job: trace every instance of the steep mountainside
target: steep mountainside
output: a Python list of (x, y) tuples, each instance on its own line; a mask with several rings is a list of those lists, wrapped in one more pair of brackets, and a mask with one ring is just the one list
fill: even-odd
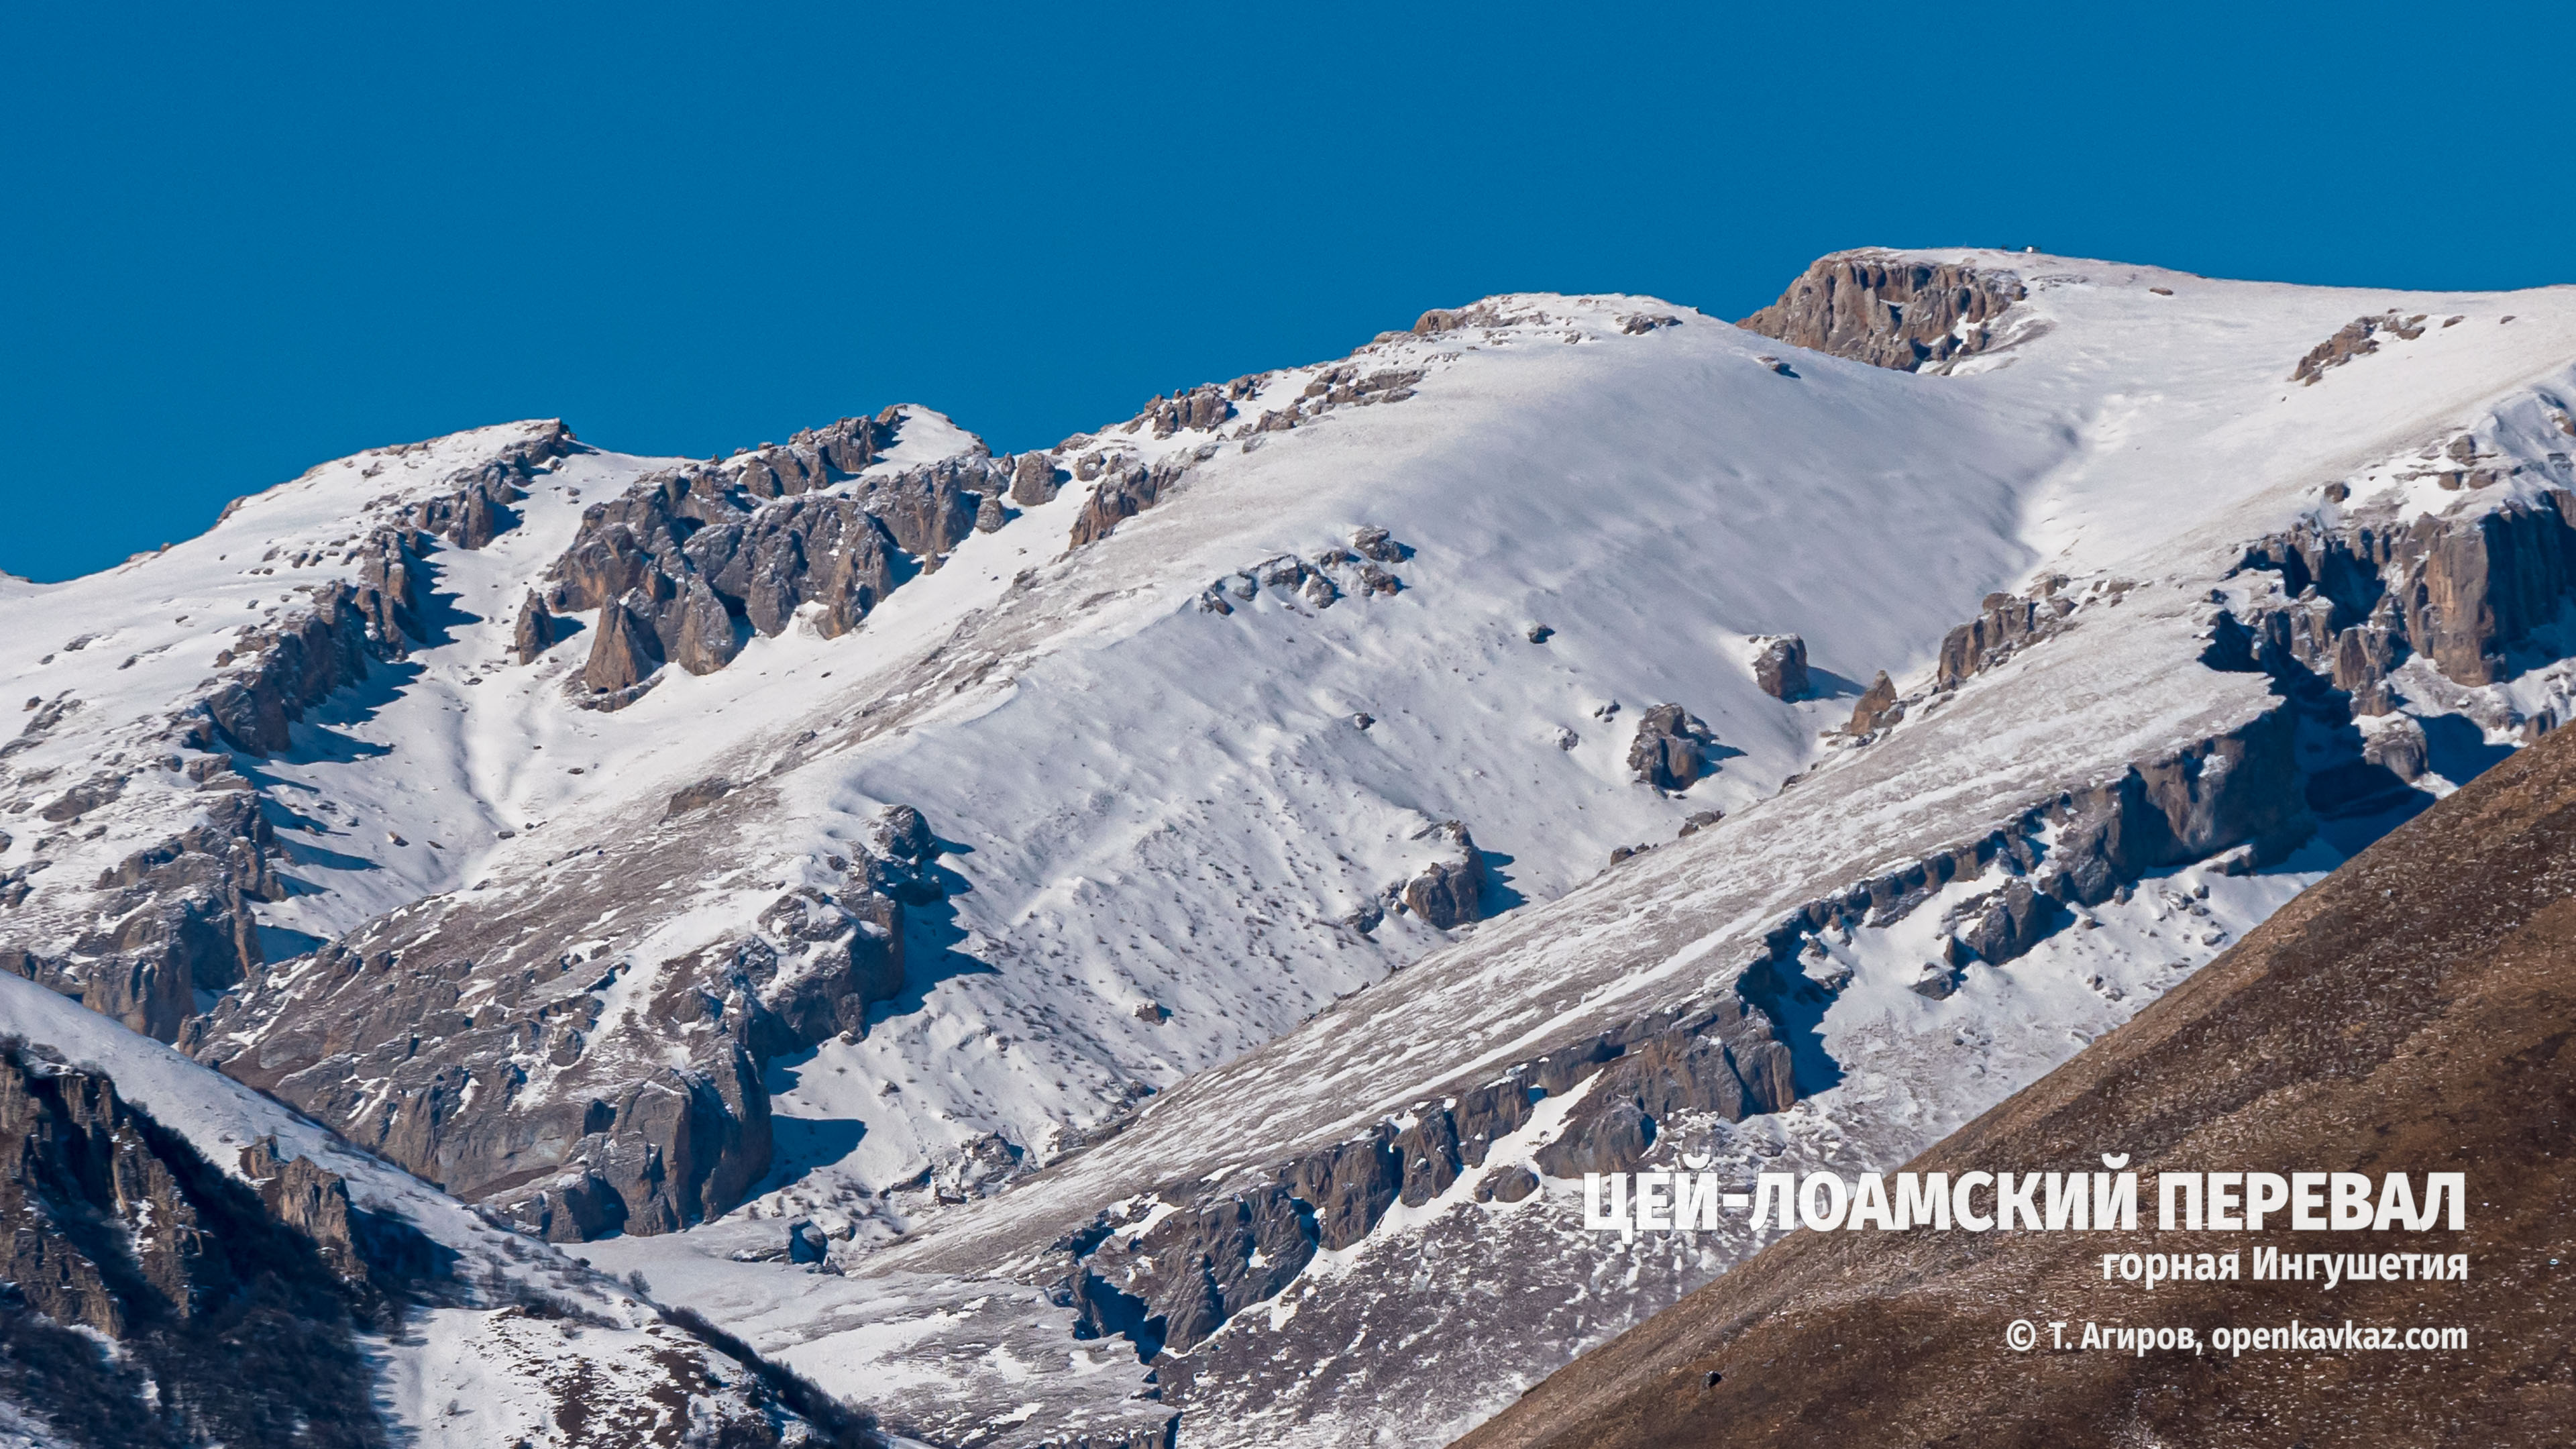
[(882, 1445), (866, 1415), (841, 1405), (685, 1315), (674, 1318), (583, 1264), (511, 1233), (250, 1090), (25, 981), (0, 979), (0, 1205), (13, 1231), (0, 1308), (0, 1402), (18, 1417), (0, 1425), (0, 1443), (108, 1449), (160, 1444), (485, 1446), (518, 1443), (562, 1449), (640, 1449), (681, 1443)]
[[(1956, 1436), (1994, 1444), (2133, 1443), (2562, 1444), (2576, 1399), (2560, 1330), (2575, 1303), (2557, 1258), (2576, 1187), (2562, 1143), (2576, 1088), (2558, 1059), (2576, 1024), (2576, 739), (2558, 735), (2502, 765), (2373, 846), (2127, 1025), (1910, 1163), (1918, 1171), (2084, 1170), (2104, 1151), (2125, 1152), (2139, 1174), (2285, 1168), (2466, 1174), (2464, 1227), (2333, 1236), (2294, 1232), (2281, 1212), (2261, 1232), (2154, 1232), (2154, 1204), (2143, 1204), (2143, 1233), (1801, 1233), (1558, 1373), (1462, 1442), (1462, 1447), (1859, 1443), (1893, 1423), (1924, 1443)], [(2009, 1351), (2003, 1327), (2012, 1320), (2262, 1326), (2468, 1327), (2466, 1350), (2215, 1355)], [(2175, 1282), (2156, 1290), (2102, 1281), (2102, 1250), (2242, 1254), (2264, 1249), (2466, 1253), (2465, 1280)]]
[(2566, 714), (2576, 296), (2409, 296), (2237, 283), (2027, 254), (1868, 252), (1827, 258), (1741, 329), (1649, 298), (1514, 296), (1436, 312), (1343, 358), (1174, 393), (1122, 424), (1009, 458), (927, 409), (896, 407), (704, 462), (602, 453), (553, 423), (516, 424), (347, 458), (241, 503), (210, 533), (88, 580), (0, 593), (0, 667), (26, 722), (0, 755), (0, 965), (290, 1105), (446, 1192), (701, 1311), (758, 1350), (933, 1435), (989, 1442), (1434, 1443), (1759, 1246), (1744, 1236), (1610, 1251), (1569, 1224), (1584, 1170), (1702, 1152), (1724, 1162), (1881, 1164), (1907, 1157), (2111, 1029), (2342, 859)]

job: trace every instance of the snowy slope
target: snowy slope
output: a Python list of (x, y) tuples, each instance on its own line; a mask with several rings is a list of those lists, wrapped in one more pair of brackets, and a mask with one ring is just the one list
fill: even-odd
[[(408, 1444), (476, 1449), (502, 1443), (607, 1445), (655, 1442), (717, 1415), (794, 1422), (743, 1393), (744, 1368), (659, 1319), (655, 1309), (582, 1263), (499, 1228), (454, 1199), (342, 1142), (326, 1129), (213, 1071), (24, 980), (0, 973), (0, 1036), (51, 1048), (77, 1067), (105, 1073), (123, 1097), (184, 1137), (210, 1162), (242, 1181), (242, 1150), (272, 1136), (280, 1160), (302, 1157), (343, 1178), (355, 1206), (406, 1222), (455, 1255), (441, 1282), (421, 1285), (437, 1305), (415, 1311), (397, 1333), (370, 1346), (381, 1372), (380, 1407)], [(21, 1431), (0, 1419), (0, 1436)], [(47, 1442), (31, 1428), (26, 1443)]]
[[(2159, 754), (2242, 731), (2281, 707), (2271, 679), (2202, 666), (2220, 606), (2249, 618), (2293, 602), (2238, 566), (2252, 543), (2291, 528), (2473, 517), (2562, 489), (2576, 296), (2423, 296), (2219, 282), (2159, 270), (2025, 255), (1933, 253), (2020, 278), (2008, 343), (1923, 377), (1796, 350), (1650, 298), (1511, 296), (1330, 363), (1244, 379), (1213, 425), (1105, 428), (1049, 455), (1075, 478), (903, 579), (854, 632), (826, 638), (811, 616), (705, 676), (667, 668), (651, 692), (610, 713), (569, 693), (601, 626), (590, 617), (531, 666), (509, 662), (517, 607), (580, 534), (583, 511), (680, 462), (581, 450), (545, 460), (489, 544), (430, 548), (426, 638), (304, 716), (287, 751), (239, 763), (275, 826), (289, 886), (255, 909), (274, 972), (212, 1043), (254, 1061), (327, 1030), (307, 948), (348, 934), (459, 976), (463, 1005), (549, 959), (581, 963), (598, 1012), (569, 1048), (586, 1070), (669, 1071), (698, 1048), (658, 1010), (691, 962), (755, 932), (787, 889), (832, 890), (889, 803), (917, 806), (941, 841), (950, 897), (911, 912), (905, 986), (856, 1035), (769, 1065), (776, 1159), (747, 1209), (693, 1232), (584, 1250), (688, 1299), (843, 1392), (900, 1381), (924, 1423), (1040, 1438), (1069, 1415), (1141, 1413), (1135, 1364), (1066, 1341), (1055, 1237), (1149, 1188), (1249, 1174), (1579, 1038), (1734, 988), (1785, 913), (1994, 832), (2048, 834), (2029, 813)], [(215, 677), (233, 622), (279, 618), (284, 587), (354, 574), (347, 540), (544, 429), (520, 424), (344, 460), (245, 503), (210, 534), (89, 580), (0, 596), (0, 676), (33, 702), (82, 701), (8, 759), (0, 874), (50, 861), (0, 927), (0, 944), (77, 955), (99, 878), (208, 809), (172, 732)], [(1974, 965), (1942, 1000), (1913, 991), (1934, 922), (1972, 886), (1818, 948), (1849, 981), (1778, 1027), (1822, 1076), (1799, 1109), (1713, 1132), (1724, 1149), (1873, 1162), (1904, 1154), (2051, 1065), (2184, 974), (2373, 828), (2357, 820), (2259, 876), (2216, 872), (2102, 907), (2007, 969)], [(1466, 1179), (1313, 1274), (1314, 1306), (1230, 1324), (1205, 1350), (1307, 1364), (1303, 1329), (1389, 1302), (1387, 1332), (1420, 1333), (1457, 1294), (1391, 1294), (1432, 1241), (1527, 1260), (1552, 1292), (1587, 1274), (1598, 1244), (1555, 1240), (1557, 1190), (1503, 1209)], [(1294, 1400), (1314, 1442), (1352, 1442), (1373, 1401), (1405, 1406), (1367, 1432), (1416, 1443), (1714, 1270), (1745, 1244), (1711, 1245), (1450, 1384), (1319, 1374), (1301, 1399), (1223, 1366), (1169, 1396), (1215, 1424)], [(2565, 719), (2569, 677), (2545, 631), (2511, 680), (2465, 687), (2411, 660), (2393, 677), (2410, 712), (2452, 720), (2417, 791), (2439, 793), (2535, 720)], [(1946, 635), (1996, 594), (2062, 576), (2065, 628), (1943, 691), (1929, 674)], [(1428, 828), (1458, 820), (1484, 855), (1488, 920), (1451, 931), (1374, 909), (1453, 850)], [(1640, 715), (1678, 702), (1722, 741), (1715, 775), (1671, 796), (1637, 783), (1627, 759)], [(1068, 549), (1091, 498), (1083, 458), (1188, 467), (1157, 504)], [(843, 1232), (848, 1267), (905, 1232), (867, 1278), (816, 1277), (730, 1254), (774, 1247), (795, 1214)], [(2356, 316), (2396, 312), (2435, 324), (2293, 385), (2291, 366)], [(1787, 703), (1756, 687), (1751, 637), (1793, 631), (1811, 648), (1816, 695)], [(869, 472), (981, 454), (972, 434), (916, 408)], [(563, 1067), (556, 1036), (469, 1085), (543, 1106)], [(1866, 744), (1831, 735), (1878, 670), (1901, 682), (1911, 714)], [(333, 1125), (398, 1141), (405, 1108), (355, 1077), (310, 1099), (360, 1102)], [(1265, 427), (1352, 372), (1405, 374), (1404, 387)], [(2421, 460), (2466, 435), (2502, 476), (2463, 492)], [(1346, 553), (1364, 527), (1389, 531), (1399, 591), (1372, 592)], [(127, 777), (113, 800), (48, 821), (73, 786), (109, 770)], [(983, 1203), (968, 1201), (1123, 1126), (1124, 1132)], [(998, 1338), (1026, 1347), (1026, 1373), (968, 1351)], [(720, 777), (732, 792), (691, 813), (673, 795)], [(1471, 1357), (1496, 1331), (1466, 1316), (1456, 1333)], [(1613, 848), (1657, 849), (1605, 874)]]
[[(886, 1257), (886, 1272), (971, 1272), (1010, 1251), (1030, 1252), (1025, 1283), (1064, 1271), (1043, 1246), (1100, 1208), (1155, 1184), (1243, 1181), (1288, 1158), (1573, 1039), (1732, 982), (1788, 911), (2022, 817), (2065, 791), (2180, 746), (2243, 728), (2279, 703), (2264, 678), (2203, 668), (2211, 587), (2233, 572), (2248, 542), (2322, 512), (2327, 483), (2406, 522), (2437, 510), (2496, 509), (2510, 493), (2393, 485), (2403, 462), (2465, 430), (2493, 443), (2570, 394), (2576, 315), (2565, 290), (2503, 298), (2411, 298), (2210, 282), (2157, 271), (2020, 259), (2049, 334), (1941, 380), (1855, 374), (1855, 382), (2019, 415), (2027, 432), (2075, 443), (2031, 467), (2011, 537), (2048, 569), (2135, 586), (2085, 606), (2071, 632), (1973, 680), (1879, 743), (1836, 759), (1798, 785), (1547, 907), (1494, 923), (1267, 1049), (1196, 1080), (1117, 1138)], [(1857, 972), (1812, 1030), (1840, 1085), (1745, 1135), (1744, 1151), (1875, 1166), (1899, 1160), (2039, 1073), (2188, 971), (2338, 858), (2323, 840), (2259, 878), (2217, 877), (2214, 895), (2194, 906), (2188, 878), (2100, 912), (2006, 971), (1972, 967), (1957, 994), (1937, 1003), (1912, 992), (1941, 900), (1841, 948)], [(1382, 1337), (1449, 1336), (1489, 1380), (1467, 1390), (1437, 1364), (1361, 1371), (1327, 1388), (1289, 1388), (1255, 1366), (1316, 1351), (1263, 1344), (1254, 1315), (1234, 1349), (1212, 1340), (1197, 1442), (1284, 1442), (1262, 1415), (1296, 1401), (1315, 1443), (1354, 1442), (1355, 1420), (1390, 1442), (1430, 1442), (1529, 1381), (1499, 1350), (1529, 1328), (1517, 1315), (1498, 1341), (1458, 1316), (1515, 1263), (1558, 1259), (1564, 1284), (1617, 1276), (1620, 1258), (1523, 1211), (1471, 1204), (1465, 1178), (1411, 1231), (1393, 1214), (1378, 1284), (1412, 1280), (1414, 1316), (1391, 1312)], [(2336, 370), (2312, 390), (2282, 385), (2289, 363), (2356, 313), (2392, 308), (2468, 319)], [(2481, 693), (2420, 684), (2418, 710), (2470, 709), (2479, 749), (2501, 749), (2519, 715), (2565, 716), (2567, 668), (2553, 664)], [(809, 1366), (840, 1360), (844, 1381), (875, 1372), (882, 1339), (862, 1322), (793, 1351)], [(2566, 485), (2566, 460), (2525, 429), (2519, 489)], [(1678, 1292), (1750, 1245), (1738, 1241), (1666, 1266), (1660, 1292)], [(1634, 1319), (1634, 1302), (1574, 1313), (1568, 1329), (1588, 1342)], [(1831, 359), (1798, 358), (1807, 379), (1843, 375)], [(1470, 1265), (1422, 1285), (1425, 1261)], [(1827, 637), (1813, 615), (1773, 622)], [(1920, 664), (1922, 651), (1862, 661)]]

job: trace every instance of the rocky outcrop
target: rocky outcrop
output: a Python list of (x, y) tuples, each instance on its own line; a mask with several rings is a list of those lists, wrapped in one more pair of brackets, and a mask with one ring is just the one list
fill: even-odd
[(2210, 656), (2212, 664), (2318, 676), (2351, 696), (2356, 713), (2381, 715), (2394, 706), (2383, 681), (2411, 654), (2422, 654), (2446, 678), (2465, 687), (2494, 683), (2507, 676), (2506, 648), (2556, 618), (2576, 579), (2576, 527), (2570, 524), (2571, 494), (2552, 488), (2531, 502), (2511, 498), (2467, 516), (2424, 514), (2402, 523), (2367, 513), (2334, 526), (2312, 519), (2251, 547), (2240, 568), (2277, 575), (2277, 596), (2256, 600), (2242, 620), (2226, 613), (2216, 627)]
[(593, 647), (583, 670), (582, 682), (594, 692), (622, 691), (642, 682), (660, 666), (659, 647), (648, 625), (636, 621), (634, 604), (640, 603), (649, 612), (652, 601), (640, 592), (601, 607)]
[(0, 968), (34, 981), (145, 1035), (172, 1042), (195, 1011), (195, 992), (226, 990), (257, 974), (264, 962), (251, 901), (285, 899), (286, 887), (272, 865), (277, 843), (256, 797), (235, 774), (210, 773), (201, 793), (203, 818), (163, 842), (128, 857), (96, 880), (89, 910), (94, 924), (59, 956), (42, 955), (19, 946), (0, 946)]
[[(550, 422), (533, 437), (509, 445), (494, 457), (451, 475), (442, 486), (450, 490), (401, 505), (347, 549), (357, 577), (298, 589), (305, 599), (274, 622), (245, 629), (215, 659), (226, 671), (202, 702), (205, 717), (226, 742), (245, 753), (266, 756), (290, 747), (290, 726), (328, 694), (364, 679), (372, 662), (406, 658), (411, 640), (425, 638), (419, 589), (431, 570), (426, 560), (437, 538), (456, 548), (479, 549), (517, 523), (513, 508), (540, 467), (581, 447), (560, 422)], [(520, 643), (523, 652), (530, 636), (524, 615)], [(203, 733), (190, 742), (205, 747), (213, 737)]]
[(1488, 879), (1483, 857), (1464, 824), (1452, 819), (1417, 832), (1413, 839), (1448, 845), (1455, 852), (1451, 858), (1433, 863), (1402, 885), (1397, 896), (1404, 908), (1438, 929), (1447, 930), (1483, 918), (1482, 902)]
[(122, 1100), (110, 1080), (9, 1043), (0, 1049), (0, 1211), (12, 1226), (0, 1266), (0, 1399), (45, 1417), (72, 1443), (101, 1446), (382, 1444), (372, 1398), (375, 1376), (356, 1335), (390, 1326), (389, 1306), (439, 1270), (437, 1256), (414, 1230), (351, 1208), (339, 1179), (300, 1158), (282, 1165), (266, 1152), (272, 1175), (259, 1194), (242, 1188), (145, 1113)]
[(531, 663), (551, 648), (557, 637), (557, 622), (547, 610), (541, 597), (532, 590), (524, 600), (514, 631), (512, 652), (516, 662), (523, 665)]
[(1405, 588), (1402, 578), (1384, 565), (1404, 558), (1410, 551), (1381, 528), (1358, 529), (1352, 549), (1330, 548), (1310, 561), (1285, 553), (1211, 583), (1200, 595), (1197, 606), (1204, 612), (1230, 616), (1236, 602), (1251, 602), (1267, 587), (1318, 611), (1331, 606), (1349, 594), (1394, 596)]
[(1889, 251), (1863, 250), (1832, 254), (1816, 261), (1776, 302), (1736, 324), (1780, 341), (1882, 367), (1912, 371), (1942, 371), (1959, 359), (1992, 349), (2000, 340), (1996, 324), (2009, 308), (2028, 294), (2018, 277), (1965, 264), (1910, 261)]
[(1845, 727), (1845, 734), (1856, 737), (1865, 737), (1902, 719), (1904, 711), (1893, 682), (1885, 671), (1881, 670), (1856, 702), (1852, 715)]
[[(917, 811), (893, 806), (844, 872), (839, 889), (793, 886), (773, 899), (748, 931), (647, 966), (567, 942), (549, 958), (512, 917), (489, 923), (488, 935), (386, 916), (321, 949), (288, 980), (256, 980), (189, 1024), (179, 1044), (203, 1061), (332, 1125), (346, 1136), (463, 1198), (485, 1203), (528, 1231), (556, 1241), (676, 1230), (732, 1208), (768, 1168), (773, 1144), (762, 1068), (771, 1058), (865, 1031), (867, 1009), (903, 990), (905, 906), (941, 900), (940, 846)], [(675, 812), (704, 809), (732, 793), (722, 781), (707, 781), (672, 802)], [(651, 981), (627, 1012), (609, 1013), (611, 992), (640, 971)], [(497, 950), (528, 963), (514, 970), (478, 969), (476, 957)]]
[(620, 602), (631, 626), (614, 642), (606, 621), (594, 641), (586, 686), (612, 698), (632, 688), (665, 661), (701, 675), (722, 668), (740, 653), (741, 625), (768, 637), (780, 634), (804, 609), (825, 638), (847, 634), (897, 585), (899, 553), (929, 570), (984, 523), (999, 526), (988, 507), (1030, 470), (1025, 462), (1006, 468), (981, 450), (896, 469), (873, 466), (900, 424), (893, 409), (875, 419), (850, 419), (720, 463), (688, 465), (640, 478), (622, 497), (591, 505), (570, 548), (549, 567), (543, 607), (577, 613)]
[(1052, 455), (1041, 453), (1021, 454), (1013, 463), (1009, 501), (1023, 508), (1039, 506), (1053, 499), (1067, 477)]
[(2406, 317), (2393, 313), (2357, 318), (2303, 356), (2287, 380), (2309, 386), (2321, 381), (2326, 371), (2379, 350), (2378, 335), (2385, 334), (2412, 341), (2424, 333), (2425, 314)]
[(1125, 431), (1131, 434), (1149, 427), (1154, 438), (1163, 439), (1182, 431), (1211, 431), (1235, 413), (1224, 388), (1216, 385), (1203, 385), (1168, 397), (1158, 396), (1150, 401), (1138, 418), (1125, 425)]
[[(1057, 1246), (1073, 1256), (1057, 1301), (1076, 1310), (1079, 1337), (1125, 1336), (1147, 1360), (1194, 1347), (1245, 1307), (1274, 1298), (1294, 1281), (1318, 1251), (1340, 1251), (1361, 1242), (1397, 1202), (1418, 1207), (1446, 1193), (1468, 1173), (1485, 1167), (1492, 1144), (1529, 1124), (1536, 1103), (1602, 1074), (1564, 1133), (1538, 1154), (1540, 1169), (1555, 1176), (1624, 1169), (1644, 1154), (1659, 1121), (1706, 1115), (1737, 1122), (1752, 1112), (1781, 1110), (1796, 1100), (1787, 1050), (1771, 1039), (1768, 1022), (1731, 997), (1716, 1005), (1601, 1038), (1411, 1109), (1404, 1116), (1262, 1172), (1259, 1184), (1203, 1195), (1167, 1188), (1162, 1198), (1178, 1207), (1140, 1234), (1123, 1234), (1124, 1217), (1108, 1217)], [(1478, 1178), (1478, 1200), (1516, 1202), (1539, 1186), (1529, 1169), (1515, 1165)]]
[(2062, 591), (2066, 581), (2062, 576), (2049, 576), (2028, 597), (1999, 593), (1985, 597), (1978, 617), (1949, 631), (1940, 649), (1935, 687), (1946, 689), (2003, 661), (2028, 645), (2057, 633), (2077, 608), (2076, 598)]
[(1714, 771), (1717, 738), (1707, 725), (1678, 704), (1668, 703), (1653, 707), (1641, 717), (1628, 757), (1629, 767), (1639, 781), (1664, 791), (1681, 792)]
[(1776, 636), (1755, 636), (1751, 641), (1755, 649), (1752, 665), (1758, 687), (1772, 697), (1786, 701), (1800, 699), (1810, 690), (1806, 643), (1799, 635)]
[(1079, 548), (1107, 536), (1119, 523), (1156, 505), (1180, 480), (1195, 460), (1190, 454), (1160, 458), (1150, 465), (1131, 461), (1111, 464), (1104, 470), (1073, 524), (1068, 547)]

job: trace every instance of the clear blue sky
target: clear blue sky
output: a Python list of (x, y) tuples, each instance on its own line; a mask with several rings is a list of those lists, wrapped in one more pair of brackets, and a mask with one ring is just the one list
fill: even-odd
[(907, 6), (13, 4), (0, 13), (0, 520), (0, 570), (59, 579), (205, 528), (225, 501), (357, 449), (515, 417), (561, 415), (587, 440), (629, 451), (710, 454), (900, 400), (932, 404), (1011, 451), (1125, 416), (1157, 390), (1337, 354), (1432, 307), (1509, 289), (1645, 291), (1732, 317), (1768, 301), (1812, 255), (1857, 244), (2036, 246), (2225, 275), (2392, 286), (2503, 287), (2576, 280), (2566, 104), (2576, 13), (2562, 6), (1520, 6), (1011, 6), (946, 2)]

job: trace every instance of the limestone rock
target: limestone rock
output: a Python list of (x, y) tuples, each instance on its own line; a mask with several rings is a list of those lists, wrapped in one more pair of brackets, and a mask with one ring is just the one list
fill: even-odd
[(1023, 508), (1039, 506), (1053, 499), (1065, 478), (1051, 454), (1033, 452), (1020, 455), (1014, 462), (1009, 498), (1011, 502)]
[(2364, 759), (2385, 769), (2402, 781), (2413, 783), (2428, 773), (2428, 742), (2423, 728), (2410, 715), (2393, 715), (2366, 735), (2363, 750)]
[(1882, 670), (1875, 675), (1872, 683), (1857, 701), (1852, 715), (1845, 728), (1846, 733), (1855, 737), (1868, 735), (1902, 719), (1904, 711), (1890, 677)]
[(1713, 751), (1718, 741), (1707, 725), (1678, 704), (1668, 703), (1651, 708), (1642, 716), (1629, 754), (1628, 765), (1639, 781), (1667, 791), (1683, 791), (1714, 771)]
[(556, 621), (547, 610), (541, 597), (532, 590), (526, 596), (514, 631), (513, 654), (519, 664), (528, 665), (551, 648), (557, 637)]
[(1943, 370), (1963, 357), (1992, 349), (1999, 339), (1994, 324), (2027, 293), (2019, 278), (1966, 264), (1913, 262), (1880, 250), (1862, 250), (1829, 255), (1816, 261), (1776, 302), (1739, 322), (1740, 327), (1780, 341), (1895, 370)]
[(1800, 636), (1793, 635), (1757, 636), (1752, 641), (1756, 647), (1753, 664), (1757, 685), (1768, 695), (1786, 701), (1802, 698), (1810, 688), (1806, 644)]
[(640, 683), (660, 665), (651, 631), (637, 624), (625, 601), (618, 601), (602, 606), (593, 646), (583, 672), (583, 683), (594, 692), (620, 691)]
[(727, 665), (740, 650), (733, 619), (702, 577), (692, 577), (682, 588), (674, 609), (664, 611), (667, 617), (674, 616), (674, 636), (665, 647), (670, 660), (694, 675), (710, 674)]
[(2422, 336), (2426, 315), (2406, 317), (2393, 313), (2357, 318), (2301, 358), (2288, 381), (2312, 386), (2323, 379), (2324, 372), (2379, 350), (2378, 335), (2390, 333), (2405, 341)]
[(1413, 838), (1448, 844), (1455, 851), (1453, 858), (1433, 863), (1402, 886), (1401, 896), (1405, 906), (1424, 921), (1444, 931), (1483, 918), (1482, 899), (1488, 877), (1483, 857), (1463, 823), (1452, 820), (1425, 829)]

